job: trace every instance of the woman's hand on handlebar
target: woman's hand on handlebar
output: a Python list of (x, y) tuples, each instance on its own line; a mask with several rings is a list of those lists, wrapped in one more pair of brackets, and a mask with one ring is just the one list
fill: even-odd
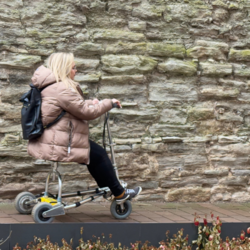
[(94, 99), (93, 102), (94, 105), (99, 103), (99, 100), (98, 99)]
[(116, 99), (112, 99), (111, 102), (112, 100), (112, 106), (115, 108), (122, 108), (120, 101)]

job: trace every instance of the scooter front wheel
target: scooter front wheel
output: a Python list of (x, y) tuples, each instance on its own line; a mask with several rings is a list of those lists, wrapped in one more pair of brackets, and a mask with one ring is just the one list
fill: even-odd
[(117, 219), (125, 219), (131, 214), (132, 210), (132, 205), (130, 201), (131, 200), (126, 200), (122, 205), (118, 204), (117, 204), (116, 200), (113, 200), (110, 207), (111, 214)]
[(32, 211), (32, 216), (35, 222), (38, 223), (42, 224), (51, 223), (54, 219), (54, 217), (43, 217), (43, 212), (50, 210), (52, 207), (52, 205), (48, 203), (44, 202), (42, 202), (35, 205)]
[(17, 211), (22, 214), (31, 214), (32, 209), (34, 205), (34, 203), (32, 207), (32, 205), (24, 204), (27, 202), (36, 199), (35, 195), (29, 192), (23, 192), (19, 194), (18, 194), (15, 199), (14, 204)]

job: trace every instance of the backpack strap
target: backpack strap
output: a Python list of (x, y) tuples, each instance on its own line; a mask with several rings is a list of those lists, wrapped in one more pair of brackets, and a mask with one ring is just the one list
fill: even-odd
[(66, 111), (64, 109), (59, 116), (52, 122), (43, 127), (45, 129), (51, 127), (53, 125), (65, 115)]

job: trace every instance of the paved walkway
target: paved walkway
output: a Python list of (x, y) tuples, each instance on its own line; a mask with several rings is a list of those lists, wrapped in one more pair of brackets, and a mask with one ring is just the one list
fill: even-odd
[[(215, 204), (205, 203), (174, 203), (152, 202), (133, 202), (133, 210), (130, 216), (125, 220), (118, 220), (113, 218), (110, 213), (110, 202), (90, 202), (79, 207), (68, 210), (66, 215), (62, 216), (57, 216), (53, 223), (62, 223), (93, 222), (103, 222), (148, 223), (189, 223), (194, 221), (194, 213), (199, 214), (201, 223), (204, 215), (208, 214), (208, 223), (210, 220), (210, 212), (212, 211), (215, 216), (219, 216), (222, 222), (250, 222), (250, 203), (219, 203)], [(34, 223), (31, 215), (20, 215), (15, 209), (13, 203), (0, 203), (0, 224), (8, 223)]]

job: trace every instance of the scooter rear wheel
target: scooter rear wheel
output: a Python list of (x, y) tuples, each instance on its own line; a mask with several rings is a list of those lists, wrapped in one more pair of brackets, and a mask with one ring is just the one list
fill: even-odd
[(131, 214), (132, 210), (132, 205), (130, 201), (131, 200), (127, 200), (123, 203), (124, 209), (121, 208), (121, 205), (117, 204), (116, 201), (117, 200), (113, 200), (110, 207), (111, 214), (117, 219), (125, 219)]
[(42, 216), (43, 212), (50, 210), (53, 206), (51, 204), (44, 202), (42, 202), (35, 205), (32, 211), (32, 216), (35, 222), (38, 223), (42, 224), (51, 223), (54, 219), (54, 217), (44, 217)]
[(29, 192), (23, 192), (19, 194), (18, 194), (15, 199), (14, 204), (17, 211), (22, 214), (31, 214), (32, 209), (34, 205), (26, 205), (25, 202), (30, 201), (36, 199), (35, 195)]

